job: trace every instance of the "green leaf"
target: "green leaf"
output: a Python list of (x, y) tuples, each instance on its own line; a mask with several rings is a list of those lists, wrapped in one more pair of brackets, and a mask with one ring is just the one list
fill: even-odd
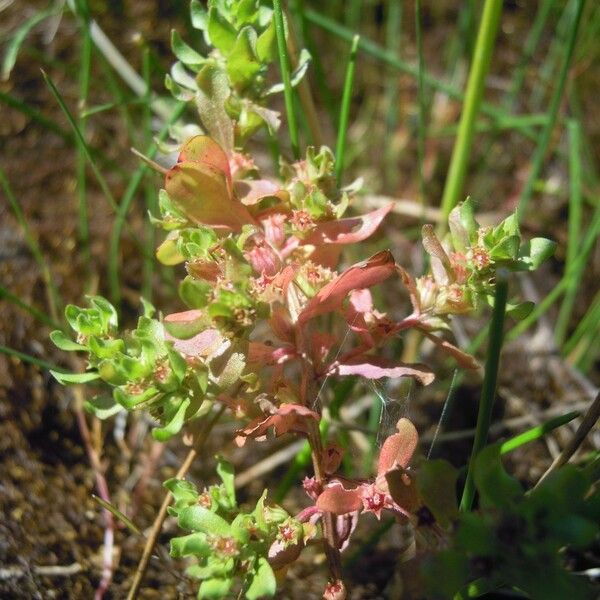
[(518, 499), (522, 497), (523, 491), (520, 483), (505, 471), (501, 461), (501, 444), (497, 443), (484, 448), (475, 459), (474, 474), (474, 481), (479, 492), (481, 505), (485, 507), (509, 507)]
[(212, 380), (221, 390), (225, 390), (238, 382), (246, 366), (246, 357), (244, 353), (240, 351), (239, 346), (232, 346), (210, 362), (209, 368)]
[(167, 422), (164, 427), (152, 429), (152, 434), (153, 438), (161, 442), (165, 442), (180, 431), (185, 420), (186, 411), (190, 403), (190, 399), (184, 399), (179, 406), (176, 411)]
[(98, 358), (103, 359), (111, 358), (124, 352), (125, 345), (122, 339), (110, 339), (100, 338), (92, 336), (88, 341), (90, 352)]
[(234, 481), (235, 477), (233, 465), (220, 456), (216, 456), (217, 460), (216, 470), (223, 483), (228, 499), (232, 508), (236, 506), (236, 498)]
[(59, 330), (54, 330), (56, 331), (51, 332), (49, 337), (56, 347), (64, 351), (78, 351), (87, 350), (86, 346), (77, 343), (73, 341), (65, 335), (63, 331)]
[(249, 85), (252, 80), (260, 70), (261, 66), (256, 51), (256, 33), (252, 27), (244, 27), (240, 32), (232, 49), (227, 59), (226, 70), (233, 84), (237, 87), (243, 88)]
[(60, 383), (64, 385), (73, 384), (78, 384), (87, 383), (99, 379), (100, 377), (99, 373), (95, 371), (91, 372), (81, 373), (68, 373), (52, 370), (50, 370), (51, 375)]
[(226, 104), (231, 92), (227, 73), (218, 66), (207, 64), (199, 73), (196, 80), (198, 91), (196, 101), (200, 117), (204, 128), (226, 153), (232, 153), (234, 144), (234, 132), (233, 123), (225, 108)]
[(197, 71), (200, 67), (204, 65), (207, 59), (206, 59), (184, 42), (175, 29), (173, 29), (171, 33), (171, 45), (173, 52), (178, 60), (179, 60), (185, 65)]
[(175, 478), (172, 478), (163, 482), (163, 486), (170, 491), (174, 498), (175, 502), (170, 511), (171, 514), (177, 514), (181, 509), (193, 504), (196, 504), (198, 500), (198, 491), (194, 484), (185, 480)]
[(156, 257), (161, 264), (168, 266), (173, 266), (181, 263), (185, 261), (186, 257), (182, 255), (179, 250), (177, 241), (179, 236), (175, 232), (171, 232), (163, 242), (158, 247), (156, 251)]
[(101, 420), (108, 419), (124, 409), (114, 398), (113, 396), (107, 395), (105, 396), (97, 396), (84, 402), (84, 408)]
[(274, 19), (271, 19), (267, 27), (258, 37), (256, 44), (256, 50), (259, 60), (264, 63), (269, 63), (273, 61), (276, 55), (277, 50), (276, 41), (276, 35)]
[(198, 599), (220, 599), (226, 597), (233, 583), (233, 578), (214, 578), (202, 581), (198, 593)]
[(197, 29), (204, 31), (207, 29), (208, 18), (208, 14), (207, 12), (199, 0), (191, 0), (190, 7), (190, 13), (192, 26)]
[(520, 254), (521, 262), (524, 263), (528, 270), (534, 270), (536, 269), (547, 260), (554, 255), (557, 246), (556, 242), (543, 238), (534, 238), (525, 243), (521, 249)]
[(191, 309), (200, 309), (206, 307), (209, 296), (212, 290), (212, 286), (209, 282), (195, 279), (188, 274), (179, 285), (178, 293), (183, 302)]
[(200, 557), (205, 557), (209, 555), (211, 551), (211, 547), (208, 543), (206, 534), (197, 532), (184, 536), (171, 539), (170, 544), (170, 555), (174, 558), (180, 558), (192, 555)]
[[(300, 82), (304, 76), (312, 59), (310, 54), (307, 49), (303, 49), (300, 54), (299, 58), (298, 65), (291, 75), (291, 83), (292, 87), (296, 87)], [(270, 87), (265, 93), (265, 95), (270, 95), (284, 91), (284, 83), (277, 83)]]
[(441, 459), (425, 461), (419, 469), (416, 480), (419, 493), (427, 507), (442, 527), (446, 527), (458, 516), (458, 508), (456, 494), (456, 484), (458, 472), (450, 463)]
[(463, 252), (476, 242), (479, 225), (475, 219), (475, 212), (474, 205), (471, 199), (467, 198), (464, 202), (456, 206), (449, 214), (448, 221), (454, 248), (459, 252)]
[(210, 7), (208, 14), (208, 26), (207, 30), (212, 45), (226, 55), (233, 47), (236, 41), (236, 31), (232, 24), (227, 21), (223, 15), (222, 16), (216, 7)]
[(503, 260), (513, 260), (517, 258), (519, 251), (520, 238), (515, 235), (513, 236), (509, 236), (504, 238), (490, 250), (490, 256), (494, 261)]
[(251, 582), (245, 594), (246, 600), (255, 600), (264, 596), (273, 597), (276, 591), (276, 580), (273, 571), (266, 558), (262, 557), (258, 557), (257, 566), (251, 578)]
[(195, 505), (184, 509), (179, 513), (178, 524), (183, 529), (194, 531), (198, 531), (217, 536), (231, 536), (231, 529), (229, 523), (221, 517), (203, 506)]

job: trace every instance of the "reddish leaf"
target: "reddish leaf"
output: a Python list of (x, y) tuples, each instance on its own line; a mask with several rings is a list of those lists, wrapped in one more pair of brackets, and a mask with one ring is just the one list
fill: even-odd
[(176, 164), (166, 175), (165, 188), (170, 198), (177, 207), (187, 218), (195, 223), (218, 227), (225, 227), (238, 232), (245, 223), (253, 223), (253, 219), (246, 208), (240, 203), (232, 198), (228, 189), (228, 183), (225, 173), (211, 165), (204, 163), (187, 161)]
[(378, 475), (383, 475), (396, 466), (407, 467), (415, 451), (418, 441), (418, 433), (412, 422), (405, 418), (402, 418), (398, 421), (396, 426), (398, 433), (392, 435), (387, 438), (382, 446), (379, 457), (377, 471)]
[(188, 339), (199, 333), (206, 325), (206, 317), (201, 310), (191, 310), (182, 312), (170, 314), (165, 317), (163, 323), (165, 328), (170, 335), (178, 339)]
[(360, 487), (346, 490), (338, 480), (330, 483), (317, 499), (316, 505), (321, 511), (337, 514), (343, 514), (361, 510), (363, 506)]
[(342, 376), (358, 375), (370, 379), (379, 379), (385, 377), (395, 378), (404, 377), (412, 377), (418, 380), (421, 384), (426, 385), (430, 384), (434, 379), (434, 375), (426, 365), (415, 363), (411, 364), (399, 363), (390, 361), (383, 358), (372, 356), (360, 356), (334, 366), (330, 372)]
[(288, 198), (288, 193), (275, 183), (268, 180), (260, 179), (262, 180), (241, 180), (234, 183), (235, 196), (246, 206), (251, 206), (257, 204), (263, 199), (271, 197), (277, 197), (284, 201)]
[(292, 404), (282, 404), (274, 414), (264, 418), (260, 417), (252, 421), (242, 430), (237, 431), (236, 443), (240, 446), (244, 445), (246, 438), (251, 437), (251, 438), (264, 439), (268, 430), (272, 427), (277, 437), (289, 432), (307, 434), (310, 426), (310, 420), (319, 421), (319, 415), (315, 412), (302, 405)]
[(358, 242), (365, 240), (373, 234), (393, 207), (393, 203), (365, 215), (349, 218), (334, 220), (318, 224), (312, 231), (303, 241), (303, 243), (318, 246), (322, 244), (346, 244)]
[(178, 162), (197, 162), (206, 164), (222, 172), (225, 176), (229, 186), (231, 181), (231, 173), (228, 157), (219, 144), (207, 136), (201, 135), (197, 135), (188, 140), (182, 147), (178, 158)]
[(427, 337), (445, 352), (453, 357), (460, 367), (471, 369), (475, 369), (479, 368), (479, 364), (473, 356), (461, 350), (457, 347), (449, 342), (423, 329), (420, 329)]
[(277, 347), (257, 342), (249, 342), (248, 357), (248, 362), (264, 366), (267, 365), (282, 364), (296, 355), (295, 351), (293, 347)]
[(192, 338), (184, 340), (182, 339), (174, 339), (174, 348), (181, 353), (191, 357), (207, 357), (213, 354), (223, 342), (223, 338), (217, 329), (206, 329)]
[(393, 255), (388, 251), (382, 251), (368, 259), (352, 266), (326, 285), (309, 301), (304, 309), (300, 314), (298, 319), (300, 324), (304, 323), (314, 317), (334, 311), (340, 308), (344, 299), (352, 290), (370, 287), (382, 282), (395, 273), (395, 265)]
[(337, 471), (341, 463), (343, 456), (343, 449), (339, 446), (335, 444), (330, 444), (323, 450), (322, 459), (322, 463), (323, 469), (327, 475), (331, 475)]

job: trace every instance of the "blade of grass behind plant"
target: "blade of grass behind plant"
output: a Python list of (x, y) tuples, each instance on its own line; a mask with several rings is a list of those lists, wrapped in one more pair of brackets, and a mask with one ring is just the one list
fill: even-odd
[(424, 72), (425, 70), (422, 37), (421, 22), (421, 4), (420, 0), (415, 0), (415, 26), (418, 62), (417, 87), (418, 118), (417, 137), (417, 144), (419, 201), (424, 209), (427, 204), (425, 185), (424, 167), (425, 153), (426, 123), (426, 105), (424, 81)]
[(528, 66), (538, 46), (548, 18), (557, 0), (542, 0), (538, 7), (534, 21), (527, 35), (518, 64), (514, 71), (509, 89), (501, 104), (509, 111), (513, 110), (516, 102), (522, 90)]
[(570, 24), (568, 37), (558, 80), (553, 90), (548, 113), (548, 122), (541, 132), (532, 160), (532, 164), (525, 184), (520, 195), (516, 213), (518, 222), (522, 219), (532, 195), (535, 184), (541, 172), (551, 136), (555, 126), (566, 81), (577, 38), (577, 33), (586, 0), (576, 0), (576, 11)]
[(563, 343), (567, 332), (583, 269), (572, 269), (579, 250), (582, 213), (581, 164), (581, 129), (578, 121), (570, 119), (568, 123), (569, 141), (569, 201), (568, 236), (565, 272), (569, 274), (567, 287), (557, 320), (555, 331), (555, 341), (560, 348)]
[[(379, 61), (393, 68), (416, 78), (418, 74), (417, 67), (406, 62), (371, 40), (361, 37), (359, 44), (359, 50)], [(302, 12), (307, 20), (335, 36), (350, 42), (354, 36), (354, 32), (314, 10), (306, 9)], [(429, 72), (424, 72), (423, 77), (426, 85), (445, 94), (455, 100), (463, 101), (465, 96), (457, 87), (433, 76)], [(496, 119), (506, 117), (507, 113), (503, 110), (486, 102), (482, 102), (480, 107), (482, 113)], [(529, 134), (528, 137), (536, 137)]]
[(20, 205), (12, 189), (4, 171), (0, 167), (0, 182), (11, 207), (13, 213), (23, 233), (27, 245), (39, 269), (46, 288), (49, 312), (52, 319), (55, 321), (59, 320), (58, 315), (62, 307), (61, 298), (53, 277), (48, 263), (38, 243), (31, 230)]
[(548, 433), (572, 421), (580, 415), (580, 411), (572, 411), (554, 418), (544, 423), (519, 434), (503, 442), (500, 448), (500, 454), (506, 454), (522, 446), (533, 441), (540, 439)]
[[(555, 286), (532, 311), (529, 315), (509, 331), (506, 338), (510, 341), (515, 339), (535, 323), (554, 303), (566, 290), (572, 274), (567, 271)], [(571, 270), (584, 269), (590, 253), (600, 234), (600, 204), (599, 202), (592, 217), (590, 225), (585, 234), (578, 253), (575, 259), (573, 260)]]
[[(138, 188), (149, 168), (146, 164), (142, 163), (133, 174), (119, 205), (111, 234), (107, 267), (108, 273), (108, 281), (111, 300), (116, 303), (120, 303), (119, 260), (120, 240), (123, 227), (127, 225), (127, 215)], [(179, 119), (187, 105), (183, 102), (179, 102), (170, 116), (157, 135), (158, 142), (164, 140), (168, 134), (170, 126)], [(154, 142), (143, 153), (151, 159), (156, 155), (157, 147)]]
[(38, 321), (43, 324), (51, 327), (60, 329), (62, 326), (47, 314), (34, 306), (27, 303), (18, 296), (0, 284), (0, 300), (6, 300), (12, 303), (19, 308), (27, 312)]
[[(151, 58), (149, 48), (145, 45), (142, 51), (142, 72), (147, 91), (145, 102), (142, 107), (142, 125), (144, 141), (144, 146), (149, 147), (152, 141), (152, 126), (151, 122), (152, 116), (150, 106), (151, 74)], [(144, 256), (142, 280), (142, 297), (151, 302), (152, 300), (153, 282), (155, 259), (153, 255), (148, 254)], [(157, 195), (153, 186), (147, 180), (144, 187), (144, 194), (147, 211), (155, 215), (157, 211)], [(144, 237), (145, 245), (150, 248), (155, 248), (155, 226), (151, 223), (149, 219), (144, 219)]]
[(357, 49), (360, 38), (357, 34), (353, 39), (351, 46), (346, 72), (343, 91), (336, 147), (336, 156), (335, 173), (339, 187), (341, 185), (345, 162), (345, 156), (346, 140), (349, 118), (350, 108), (354, 78)]
[[(386, 111), (385, 119), (387, 139), (393, 141), (395, 131), (398, 124), (399, 112), (399, 80), (394, 70), (387, 67), (386, 72), (385, 99)], [(387, 12), (385, 36), (385, 44), (387, 52), (394, 55), (400, 55), (402, 24), (402, 2), (388, 2), (387, 7)], [(384, 155), (386, 172), (386, 179), (391, 186), (396, 185), (398, 174), (393, 143), (387, 142)]]
[[(88, 288), (93, 275), (90, 246), (90, 234), (87, 199), (86, 161), (85, 149), (82, 144), (78, 142), (77, 149), (76, 178), (77, 182), (79, 242), (85, 267), (85, 272), (87, 280), (86, 289)], [(89, 93), (92, 52), (92, 42), (89, 30), (89, 13), (87, 0), (76, 0), (78, 17), (81, 23), (81, 49), (79, 79), (79, 109), (84, 109), (87, 105)], [(87, 118), (80, 113), (78, 121), (79, 129), (85, 139)]]
[(600, 322), (600, 292), (598, 292), (592, 301), (588, 309), (569, 338), (564, 344), (562, 348), (562, 352), (569, 362), (573, 364), (577, 364), (585, 354), (585, 350), (594, 339), (597, 343), (598, 329)]
[(460, 505), (461, 510), (467, 512), (471, 510), (475, 495), (474, 473), (473, 475), (475, 459), (486, 444), (490, 425), (495, 396), (502, 344), (505, 315), (508, 291), (508, 282), (505, 275), (499, 271), (497, 279), (493, 311), (489, 332), (489, 344), (486, 357), (485, 368), (478, 413), (475, 436), (464, 489)]
[(293, 96), (293, 89), (291, 84), (290, 71), (290, 65), (285, 36), (285, 32), (281, 0), (273, 0), (274, 18), (281, 75), (284, 86), (284, 95), (288, 127), (292, 152), (294, 159), (300, 159), (297, 118), (295, 112)]
[(39, 367), (45, 371), (49, 371), (51, 370), (63, 373), (67, 373), (67, 370), (56, 366), (46, 361), (22, 352), (9, 347), (8, 346), (0, 345), (0, 353), (16, 358), (26, 363)]
[(57, 3), (44, 10), (35, 12), (29, 19), (25, 20), (15, 32), (10, 41), (6, 46), (4, 56), (2, 63), (1, 75), (2, 81), (7, 81), (15, 65), (20, 49), (28, 34), (39, 24), (46, 19), (58, 13), (61, 9), (60, 3)]
[(443, 214), (440, 224), (439, 231), (444, 227), (450, 212), (462, 198), (463, 187), (469, 161), (474, 133), (474, 126), (483, 95), (487, 73), (491, 59), (501, 14), (502, 0), (486, 0), (481, 19), (469, 75), (457, 138), (454, 147), (444, 189), (441, 206)]

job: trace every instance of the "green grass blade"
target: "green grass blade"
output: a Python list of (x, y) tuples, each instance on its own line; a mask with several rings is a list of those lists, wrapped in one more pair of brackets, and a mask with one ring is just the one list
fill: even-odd
[(555, 330), (555, 337), (556, 343), (560, 347), (564, 341), (578, 290), (581, 277), (583, 273), (583, 268), (573, 269), (573, 265), (577, 257), (579, 247), (582, 216), (582, 180), (581, 157), (581, 128), (578, 122), (570, 119), (568, 123), (569, 141), (569, 181), (570, 185), (569, 202), (568, 237), (565, 271), (569, 276), (564, 299), (560, 309)]
[(533, 24), (526, 38), (521, 56), (512, 78), (510, 87), (503, 101), (503, 106), (508, 110), (512, 110), (523, 87), (527, 68), (539, 44), (547, 20), (557, 0), (542, 0), (538, 7)]
[(578, 411), (573, 411), (554, 418), (538, 426), (532, 428), (502, 443), (500, 450), (500, 454), (506, 454), (513, 451), (521, 446), (541, 438), (548, 433), (570, 422), (582, 414)]
[(342, 178), (345, 165), (345, 155), (346, 141), (353, 85), (358, 44), (361, 36), (356, 35), (353, 39), (346, 71), (342, 100), (336, 147), (336, 159), (335, 172), (338, 184), (341, 185)]
[(500, 20), (502, 5), (502, 0), (486, 0), (481, 19), (469, 75), (457, 138), (454, 147), (450, 165), (444, 189), (441, 207), (443, 215), (439, 231), (444, 227), (450, 212), (462, 198), (463, 188), (474, 135), (474, 124), (479, 111), (484, 90), (486, 77), (490, 62)]
[(49, 312), (54, 321), (59, 321), (58, 315), (62, 306), (59, 292), (53, 277), (48, 263), (25, 217), (19, 202), (14, 194), (9, 182), (4, 172), (0, 167), (0, 183), (10, 204), (13, 213), (23, 233), (27, 245), (40, 271), (43, 280), (46, 286)]
[(135, 534), (139, 535), (144, 536), (143, 532), (135, 525), (131, 519), (130, 519), (117, 508), (108, 502), (96, 495), (92, 493), (92, 498), (103, 508), (111, 513), (114, 517), (120, 521), (131, 531)]
[(0, 301), (5, 299), (29, 314), (41, 323), (47, 326), (60, 329), (62, 325), (56, 321), (49, 315), (37, 308), (27, 303), (18, 296), (0, 284)]
[(281, 74), (284, 85), (284, 95), (288, 126), (293, 157), (298, 160), (300, 155), (297, 118), (294, 105), (294, 92), (291, 84), (290, 71), (290, 64), (285, 36), (285, 31), (281, 0), (273, 0), (274, 16), (278, 51)]
[(50, 363), (14, 349), (0, 344), (0, 353), (17, 358), (23, 362), (37, 366), (47, 371), (51, 370), (63, 373), (68, 372), (64, 369), (56, 366)]
[(3, 81), (7, 81), (15, 65), (20, 49), (28, 34), (39, 24), (46, 19), (58, 13), (60, 9), (59, 6), (53, 6), (47, 9), (37, 12), (30, 18), (25, 21), (17, 30), (9, 43), (7, 44), (2, 64), (1, 77)]
[[(529, 315), (508, 332), (507, 338), (510, 342), (515, 339), (535, 323), (554, 303), (566, 290), (571, 279), (571, 273), (567, 272), (556, 285), (533, 310)], [(600, 234), (600, 204), (598, 204), (594, 213), (589, 227), (585, 234), (577, 256), (572, 264), (572, 270), (577, 271), (585, 268), (590, 253)]]
[[(77, 150), (76, 179), (77, 183), (79, 243), (83, 257), (88, 286), (93, 277), (93, 272), (90, 245), (90, 233), (87, 198), (86, 159), (85, 149), (82, 144), (78, 142)], [(92, 42), (89, 29), (89, 15), (87, 0), (77, 0), (77, 11), (81, 24), (82, 40), (79, 77), (79, 106), (85, 108), (87, 105), (89, 93), (92, 52)], [(80, 113), (78, 121), (79, 129), (85, 139), (87, 118)]]
[(562, 351), (563, 355), (568, 357), (569, 362), (576, 362), (580, 360), (583, 353), (581, 349), (586, 347), (585, 340), (586, 337), (597, 340), (598, 325), (600, 322), (600, 292), (598, 292), (584, 315), (570, 337), (563, 346)]
[(503, 337), (503, 332), (508, 291), (508, 283), (506, 277), (498, 273), (492, 318), (489, 331), (489, 344), (486, 357), (484, 377), (479, 406), (475, 436), (460, 507), (463, 512), (471, 510), (475, 495), (475, 488), (473, 471), (476, 458), (487, 442), (488, 435), (496, 392), (497, 380)]
[(418, 118), (417, 137), (418, 174), (419, 200), (423, 208), (427, 205), (425, 186), (424, 166), (425, 156), (426, 120), (426, 106), (424, 80), (424, 72), (425, 70), (422, 37), (421, 18), (421, 4), (420, 0), (416, 0), (415, 5), (415, 26), (418, 61), (417, 88)]
[(548, 122), (541, 132), (532, 160), (532, 165), (525, 184), (521, 192), (516, 213), (519, 222), (522, 218), (533, 193), (535, 184), (541, 172), (548, 146), (557, 118), (575, 46), (582, 13), (586, 0), (577, 0), (576, 11), (570, 24), (569, 33), (558, 80), (553, 90), (548, 113)]
[(42, 75), (52, 94), (56, 100), (72, 128), (85, 156), (91, 167), (103, 193), (114, 211), (117, 212), (117, 205), (108, 185), (104, 177), (100, 171), (94, 159), (78, 125), (66, 104), (62, 96), (49, 76), (46, 72), (42, 70)]
[[(393, 53), (387, 50), (371, 40), (362, 36), (359, 45), (359, 50), (379, 61), (399, 71), (417, 78), (418, 74), (418, 68), (402, 60)], [(311, 9), (306, 9), (303, 13), (306, 20), (341, 39), (351, 42), (354, 36), (354, 32), (332, 20)], [(425, 84), (455, 100), (463, 101), (465, 96), (457, 87), (433, 76), (425, 71), (423, 77)], [(481, 112), (496, 119), (508, 116), (505, 111), (482, 101), (481, 106)], [(527, 137), (535, 137), (530, 135)]]
[[(119, 258), (120, 242), (122, 230), (127, 224), (126, 218), (131, 204), (142, 181), (149, 168), (146, 164), (142, 163), (136, 170), (131, 178), (119, 205), (111, 234), (107, 267), (108, 273), (108, 281), (111, 300), (116, 304), (120, 303)], [(157, 136), (158, 141), (164, 140), (168, 134), (170, 126), (179, 119), (186, 107), (186, 103), (180, 102), (175, 107), (167, 122), (161, 129)], [(156, 155), (157, 149), (156, 144), (152, 143), (143, 154), (152, 159)], [(150, 253), (153, 261), (153, 252)]]

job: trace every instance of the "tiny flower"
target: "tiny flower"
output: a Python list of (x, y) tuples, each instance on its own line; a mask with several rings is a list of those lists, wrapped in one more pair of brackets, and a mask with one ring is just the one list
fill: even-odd
[(489, 266), (491, 261), (488, 251), (482, 246), (478, 245), (470, 249), (469, 253), (469, 257), (474, 266), (478, 270), (482, 270)]
[(345, 600), (347, 596), (347, 592), (344, 584), (341, 580), (337, 580), (332, 582), (331, 581), (327, 583), (323, 596), (323, 600)]
[(292, 212), (292, 216), (290, 220), (295, 229), (301, 232), (307, 231), (314, 227), (315, 223), (313, 219), (309, 213), (305, 210), (295, 210)]
[(316, 500), (322, 491), (322, 487), (317, 481), (315, 477), (304, 477), (302, 484), (303, 488), (310, 497), (314, 500)]

